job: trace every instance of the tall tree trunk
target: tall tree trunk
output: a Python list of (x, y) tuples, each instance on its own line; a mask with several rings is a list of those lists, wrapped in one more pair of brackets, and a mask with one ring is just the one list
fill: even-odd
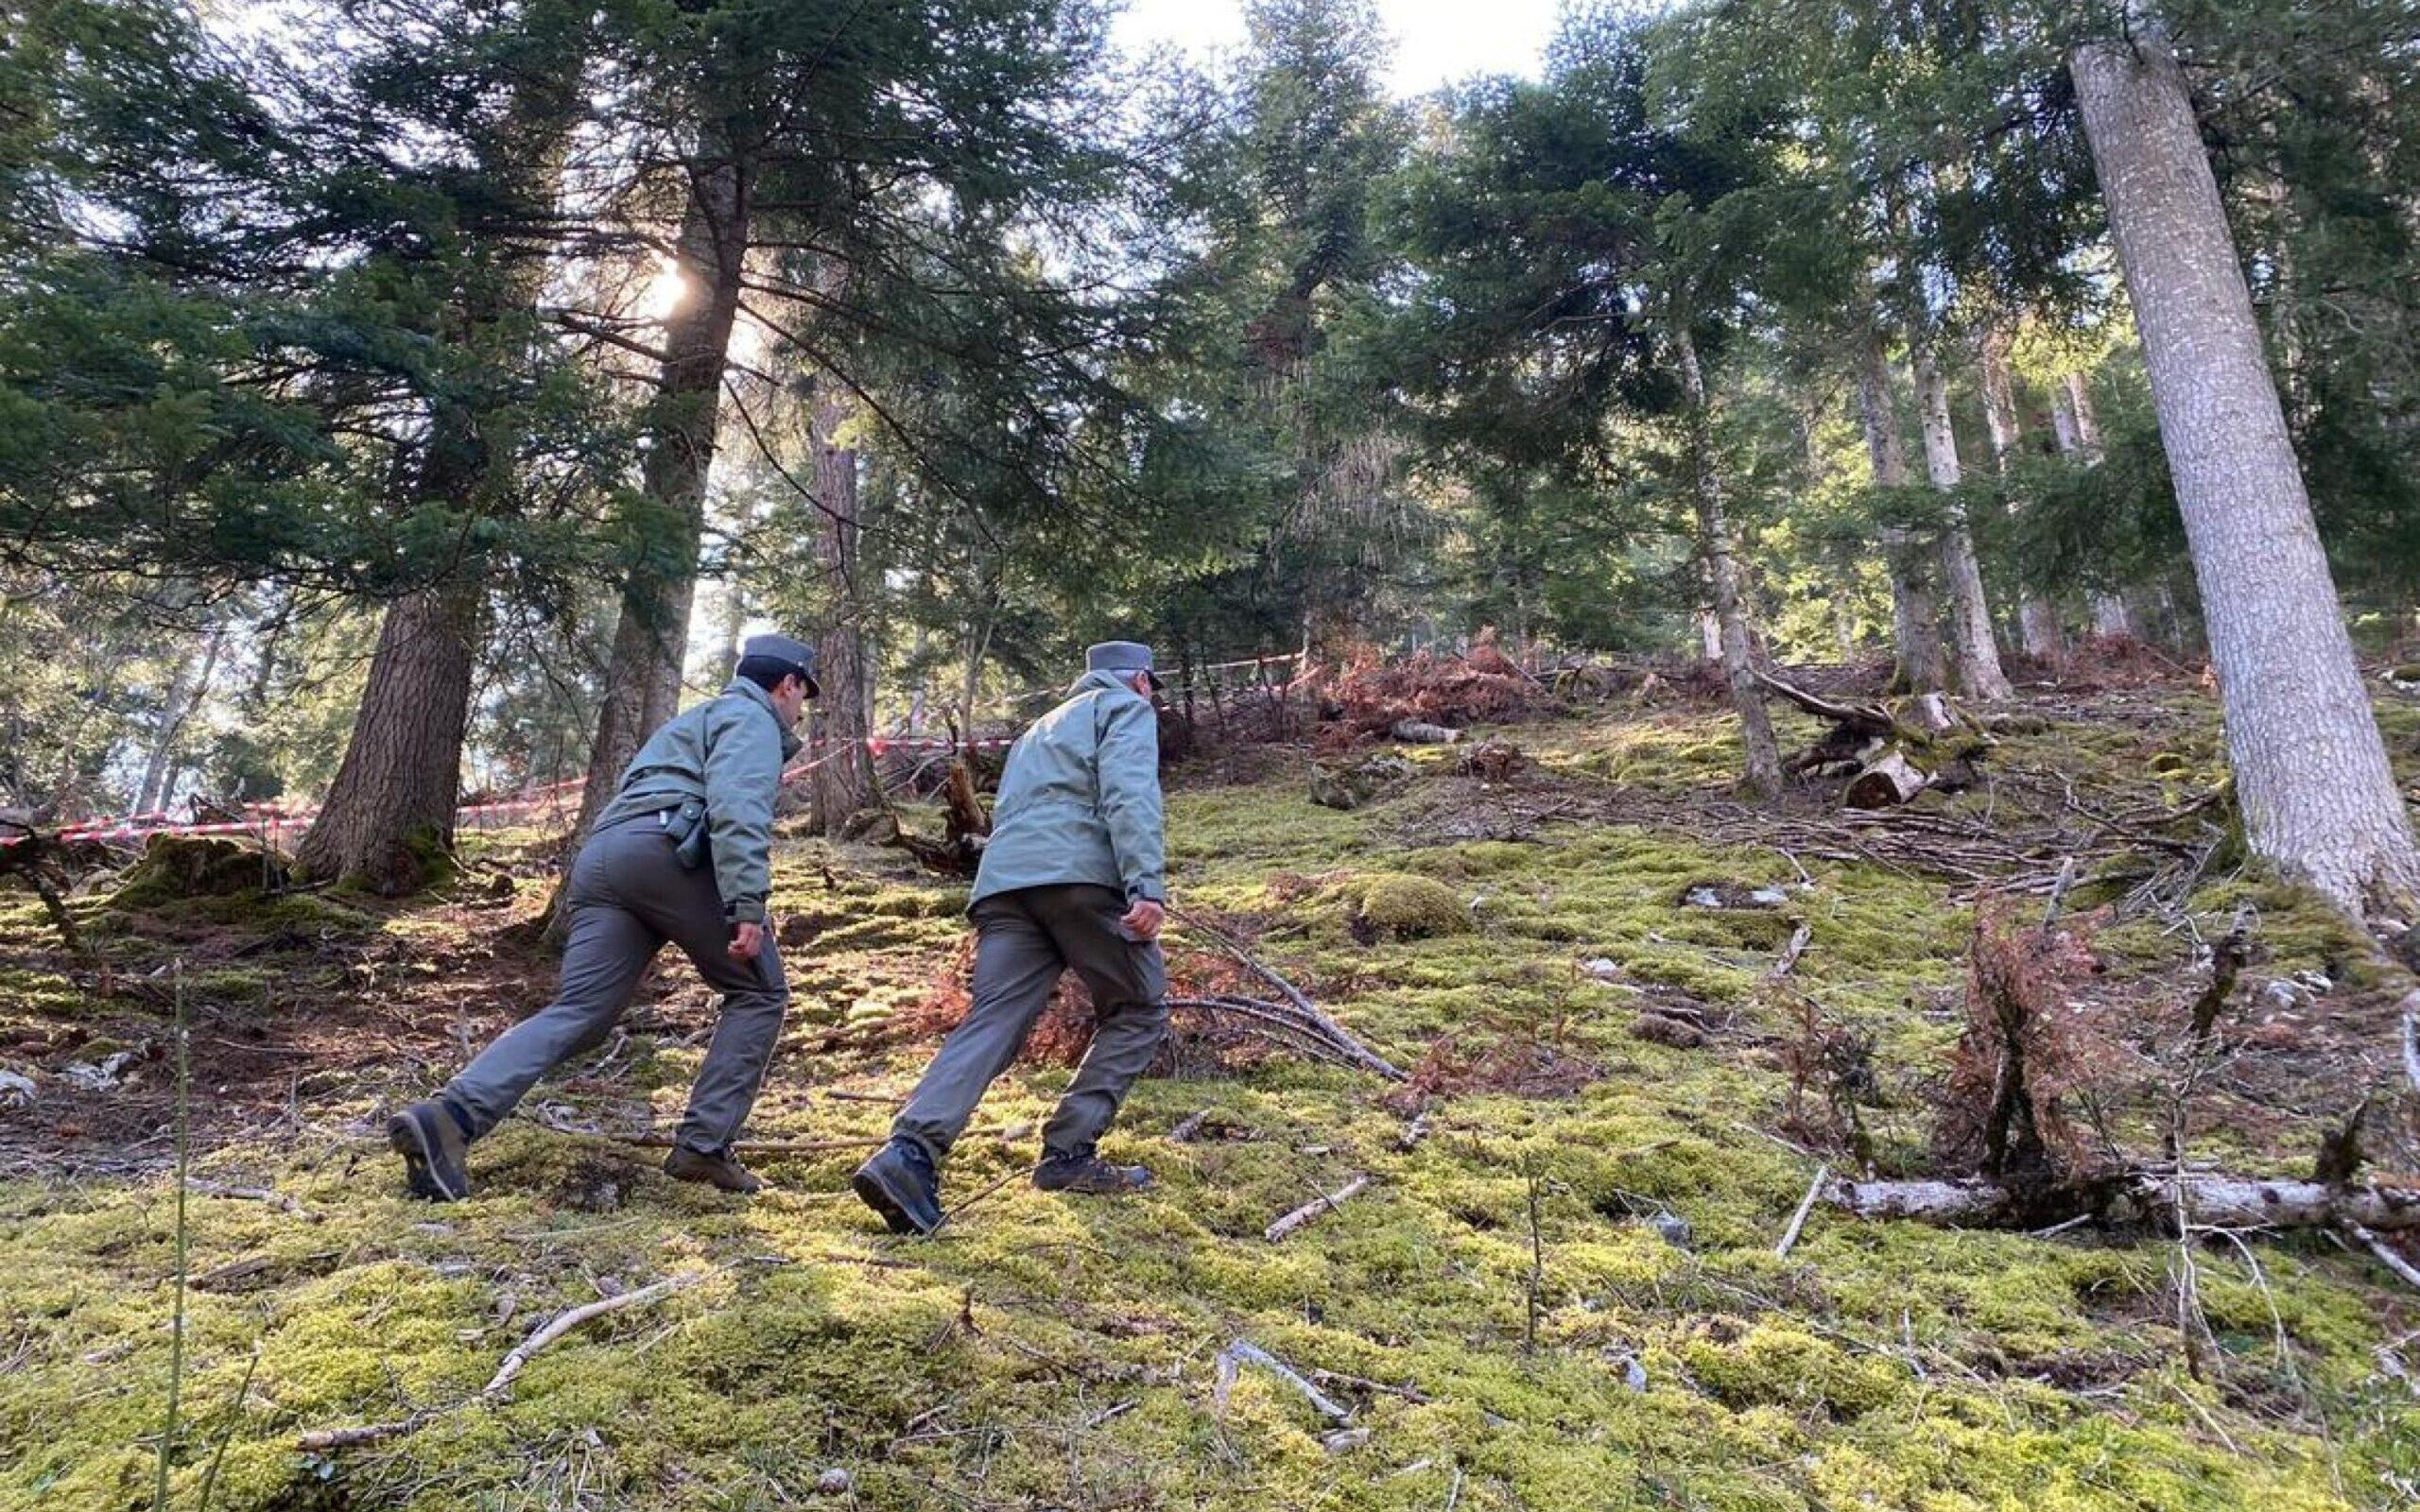
[[(1939, 612), (1932, 587), (1931, 566), (1915, 533), (1886, 524), (1880, 532), (1892, 589), (1895, 664), (1893, 685), (1913, 693), (1941, 692), (1947, 686), (1947, 670), (1938, 627)], [(1903, 488), (1910, 482), (1910, 467), (1893, 404), (1888, 361), (1878, 329), (1863, 335), (1858, 355), (1858, 398), (1860, 417), (1876, 487)]]
[[(1947, 591), (1957, 680), (1961, 690), (1973, 698), (1996, 701), (2012, 697), (2013, 690), (1999, 664), (1984, 587), (1964, 507), (1953, 502), (1947, 507), (1947, 521), (1939, 544), (1943, 576)], [(1956, 448), (1946, 379), (1929, 341), (1918, 341), (1912, 352), (1912, 363), (1920, 405), (1928, 479), (1935, 489), (1945, 492), (1958, 489), (1963, 477)]]
[(441, 870), (454, 833), (459, 760), (475, 668), (476, 634), (483, 596), (476, 576), (466, 569), (445, 582), (412, 593), (389, 606), (350, 739), (322, 812), (311, 824), (297, 853), (302, 869), (316, 878), (351, 878), (380, 893), (398, 894), (421, 887)]
[[(313, 875), (357, 880), (377, 891), (395, 894), (421, 886), (453, 841), (457, 792), (482, 615), (484, 565), (456, 562), (443, 578), (389, 604), (344, 757), (321, 810), (298, 850), (298, 862)], [(565, 156), (583, 101), (584, 51), (527, 79), (483, 150), (483, 170), (530, 224), (550, 220)], [(491, 450), (479, 404), (457, 399), (434, 404), (426, 445), (411, 482), (414, 502), (456, 507), (504, 505), (515, 481)], [(503, 321), (529, 311), (543, 288), (550, 261), (537, 249), (525, 249), (493, 266), (474, 269), (458, 297), (454, 334), (461, 341), (480, 341)]]
[(2154, 26), (2132, 40), (2087, 43), (2071, 55), (2071, 70), (2141, 338), (2152, 398), (2198, 579), (2221, 697), (2231, 766), (2252, 850), (2354, 914), (2373, 901), (2406, 905), (2420, 898), (2420, 859), (2351, 645), (2183, 73), (2166, 38)]
[(625, 580), (574, 840), (584, 836), (646, 736), (678, 711), (704, 519), (703, 501), (717, 438), (721, 393), (750, 233), (752, 185), (742, 164), (728, 159), (698, 165), (691, 174), (691, 196), (675, 253), (682, 292), (665, 325), (664, 359), (645, 426), (650, 442), (642, 474), (643, 514), (638, 523), (640, 555)]
[[(2061, 455), (2082, 459), (2086, 466), (2098, 465), (2100, 458), (2098, 432), (2092, 418), (2085, 377), (2078, 370), (2065, 373), (2052, 392), (2051, 413), (2056, 442)], [(2094, 587), (2088, 596), (2091, 634), (2098, 639), (2131, 638), (2135, 632), (2123, 594), (2106, 587)]]
[(822, 834), (838, 836), (852, 816), (880, 802), (878, 780), (866, 740), (870, 732), (867, 660), (861, 629), (864, 605), (859, 590), (860, 504), (857, 451), (839, 442), (838, 434), (853, 413), (847, 397), (838, 385), (827, 379), (817, 383), (810, 411), (812, 497), (817, 509), (821, 564), (828, 578), (829, 618), (818, 636), (820, 697), (815, 705), (813, 798), (815, 818)]
[(184, 728), (214, 673), (223, 646), (226, 627), (223, 622), (214, 626), (199, 654), (190, 654), (181, 662), (162, 709), (160, 723), (136, 794), (135, 812), (151, 813), (164, 808), (169, 799), (179, 767), (177, 748)]
[[(1982, 340), (1980, 352), (1981, 383), (1987, 426), (1996, 470), (2004, 477), (2016, 461), (2021, 440), (2021, 427), (2010, 361), (2012, 335), (2006, 326), (1996, 326)], [(2022, 647), (2028, 656), (2044, 662), (2056, 662), (2065, 652), (2057, 609), (2039, 589), (2028, 584), (2020, 596), (2019, 624)]]
[(1699, 543), (1713, 601), (1720, 662), (1741, 727), (1747, 786), (1761, 799), (1773, 801), (1782, 792), (1781, 762), (1762, 687), (1754, 674), (1750, 638), (1742, 604), (1735, 539), (1726, 512), (1713, 438), (1708, 398), (1694, 346), (1684, 317), (1674, 318), (1672, 340), (1688, 404), (1685, 421), (1686, 467), (1699, 534)]

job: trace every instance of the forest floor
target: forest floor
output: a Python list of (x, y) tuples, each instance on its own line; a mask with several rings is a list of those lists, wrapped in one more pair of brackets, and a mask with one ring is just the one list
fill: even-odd
[[(890, 1238), (845, 1184), (961, 999), (963, 887), (916, 873), (901, 853), (784, 841), (774, 902), (796, 1005), (749, 1137), (848, 1147), (752, 1157), (770, 1190), (750, 1202), (671, 1182), (628, 1136), (669, 1128), (713, 1022), (709, 996), (669, 958), (618, 1031), (474, 1152), (475, 1201), (438, 1209), (406, 1199), (382, 1121), (548, 990), (551, 966), (516, 933), (547, 890), (542, 836), (480, 835), (450, 890), (403, 906), (315, 895), (73, 903), (102, 964), (62, 951), (30, 896), (0, 893), (0, 1507), (149, 1506), (170, 1372), (177, 1248), (175, 1008), (191, 1022), (189, 1291), (169, 1503), (180, 1508), (2388, 1508), (2420, 1498), (2420, 1293), (2325, 1232), (2212, 1236), (2203, 1245), (2082, 1226), (2043, 1237), (1858, 1220), (1819, 1205), (1786, 1258), (1775, 1247), (1819, 1170), (1938, 1171), (1979, 909), (2036, 925), (2066, 857), (2080, 860), (2061, 904), (2076, 950), (2047, 990), (2070, 1025), (2061, 1099), (2073, 1157), (2155, 1157), (2169, 1129), (2215, 1168), (2304, 1177), (2323, 1138), (2367, 1091), (2378, 1171), (2413, 1181), (2414, 1109), (2399, 1085), (2393, 1005), (2410, 982), (2321, 908), (2194, 842), (2192, 803), (2221, 778), (2214, 704), (2178, 681), (2033, 692), (2039, 722), (2001, 738), (1974, 791), (1853, 819), (1818, 790), (1768, 816), (1727, 794), (1734, 727), (1707, 705), (1609, 703), (1500, 728), (1531, 764), (1494, 783), (1458, 771), (1461, 747), (1419, 748), (1391, 790), (1349, 813), (1308, 802), (1306, 748), (1245, 748), (1176, 774), (1167, 818), (1180, 906), (1247, 943), (1412, 1080), (1313, 1065), (1188, 1019), (1170, 1073), (1139, 1085), (1106, 1152), (1156, 1169), (1150, 1194), (1112, 1203), (1041, 1194), (1023, 1181), (1075, 1035), (1062, 1025), (997, 1086), (945, 1174), (955, 1219), (931, 1242)], [(2216, 941), (2241, 917), (2253, 942), (2211, 1056), (2186, 1084), (2171, 1052)], [(540, 1323), (578, 1305), (642, 1293), (538, 1351), (504, 1392), (482, 1388)], [(1237, 982), (1226, 954), (1181, 926), (1170, 935), (1179, 988)], [(2382, 691), (2380, 713), (2405, 782), (2420, 783), (2420, 703)], [(1363, 1176), (1359, 1193), (1274, 1243), (1271, 1221)], [(400, 1429), (351, 1447), (304, 1448), (304, 1435), (372, 1423)], [(1242, 1340), (1305, 1375), (1327, 1405), (1233, 1349)]]

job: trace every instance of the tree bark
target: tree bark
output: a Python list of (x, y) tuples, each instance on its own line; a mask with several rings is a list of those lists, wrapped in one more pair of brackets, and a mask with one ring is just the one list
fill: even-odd
[(476, 575), (465, 570), (448, 581), (405, 595), (387, 610), (350, 740), (324, 806), (297, 850), (300, 868), (313, 878), (354, 880), (379, 893), (393, 895), (415, 890), (435, 877), (453, 840), (460, 754), (474, 674), (476, 635), (483, 595)]
[(717, 438), (721, 392), (750, 233), (752, 186), (742, 163), (725, 159), (700, 164), (691, 173), (691, 196), (675, 253), (683, 291), (665, 326), (665, 357), (646, 423), (649, 444), (643, 472), (638, 558), (626, 577), (574, 839), (579, 839), (618, 786), (620, 776), (647, 736), (678, 711), (703, 524), (703, 501)]
[[(1925, 552), (1913, 533), (1887, 524), (1879, 531), (1892, 588), (1895, 664), (1893, 685), (1910, 692), (1940, 692), (1947, 687), (1947, 670), (1938, 627), (1939, 612)], [(1911, 476), (1893, 403), (1888, 362), (1879, 330), (1871, 330), (1861, 339), (1858, 374), (1858, 409), (1876, 487), (1905, 488)]]
[[(1947, 507), (1947, 523), (1939, 543), (1943, 579), (1947, 590), (1957, 684), (1971, 698), (1987, 701), (2006, 700), (2014, 692), (1999, 663), (1981, 574), (1963, 507), (1954, 502)], [(1922, 430), (1928, 477), (1934, 489), (1946, 492), (1958, 489), (1963, 477), (1956, 448), (1946, 377), (1928, 340), (1914, 345), (1912, 363), (1922, 415)]]
[(1782, 793), (1782, 764), (1762, 687), (1754, 675), (1732, 527), (1728, 520), (1715, 451), (1707, 393), (1692, 339), (1684, 318), (1674, 320), (1673, 344), (1688, 404), (1685, 420), (1686, 467), (1720, 644), (1720, 660), (1741, 727), (1747, 787), (1769, 802)]
[[(1988, 332), (1980, 348), (1981, 385), (1987, 426), (1996, 470), (2004, 476), (2016, 462), (2022, 433), (2010, 363), (2011, 333), (2004, 325)], [(2056, 662), (2065, 653), (2057, 609), (2038, 588), (2029, 585), (2022, 590), (2019, 604), (2019, 625), (2022, 648), (2028, 656), (2044, 662)]]
[(2155, 410), (2197, 575), (2221, 695), (2231, 765), (2251, 850), (2357, 916), (2366, 902), (2420, 899), (2420, 856), (2367, 699), (2183, 73), (2165, 36), (2152, 28), (2132, 40), (2084, 43), (2069, 62), (2141, 338)]
[(812, 497), (817, 509), (821, 566), (827, 577), (829, 616), (818, 638), (820, 696), (815, 705), (813, 798), (816, 827), (827, 836), (839, 836), (853, 816), (881, 801), (878, 781), (866, 740), (870, 732), (867, 664), (862, 631), (863, 602), (859, 593), (860, 505), (857, 451), (839, 442), (838, 434), (853, 413), (845, 392), (829, 380), (818, 382), (810, 411)]

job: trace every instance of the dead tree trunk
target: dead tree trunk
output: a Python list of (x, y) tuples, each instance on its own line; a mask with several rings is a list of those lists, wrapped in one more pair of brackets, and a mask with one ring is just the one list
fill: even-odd
[[(2004, 477), (2016, 460), (2021, 440), (2021, 427), (2010, 361), (2012, 335), (2005, 324), (1988, 331), (1980, 346), (1981, 385), (1987, 428), (1996, 470)], [(2065, 652), (2057, 609), (2039, 588), (2030, 584), (2023, 589), (2019, 604), (2020, 643), (2027, 655), (2044, 662), (2055, 662)]]
[(839, 435), (854, 411), (840, 387), (827, 379), (818, 382), (810, 411), (812, 497), (817, 511), (821, 563), (827, 579), (829, 616), (818, 638), (818, 671), (821, 693), (815, 706), (813, 799), (817, 826), (825, 835), (840, 835), (853, 816), (880, 803), (879, 782), (866, 741), (870, 731), (867, 664), (861, 627), (864, 605), (859, 592), (859, 456), (855, 448), (841, 444)]
[[(2014, 696), (1999, 662), (1979, 565), (1963, 506), (1951, 502), (1940, 544), (1943, 579), (1947, 589), (1958, 688), (1971, 698), (1998, 702)], [(1962, 482), (1950, 409), (1947, 381), (1929, 340), (1917, 342), (1911, 358), (1922, 415), (1922, 431), (1929, 481), (1935, 489), (1949, 493)]]
[[(2051, 415), (2056, 444), (2061, 455), (2081, 459), (2086, 467), (2098, 465), (2100, 455), (2096, 431), (2093, 440), (2086, 441), (2089, 409), (2085, 376), (2078, 370), (2066, 373), (2052, 392)], [(2123, 595), (2104, 586), (2091, 590), (2088, 600), (2092, 636), (2101, 639), (2127, 638), (2135, 633)]]
[(1683, 315), (1674, 320), (1673, 346), (1687, 399), (1685, 465), (1719, 636), (1720, 662), (1741, 727), (1746, 783), (1758, 797), (1771, 802), (1783, 791), (1781, 761), (1764, 695), (1753, 669), (1750, 639), (1740, 592), (1740, 576), (1714, 452), (1708, 397), (1694, 346)]
[(2229, 755), (2252, 850), (2356, 915), (2369, 901), (2420, 897), (2420, 858), (2353, 653), (2186, 81), (2167, 38), (2155, 27), (2078, 47), (2069, 62), (2141, 338), (2155, 408), (2199, 582), (2221, 697)]
[[(1892, 589), (1895, 664), (1893, 684), (1902, 690), (1920, 693), (1944, 691), (1947, 685), (1947, 670), (1938, 627), (1939, 611), (1933, 590), (1931, 566), (1915, 533), (1885, 524), (1880, 532)], [(1904, 488), (1910, 480), (1910, 465), (1899, 428), (1882, 335), (1877, 328), (1863, 335), (1858, 355), (1858, 396), (1860, 418), (1876, 487)]]
[(223, 623), (214, 626), (199, 653), (182, 661), (163, 706), (159, 726), (136, 793), (135, 811), (147, 814), (165, 808), (177, 775), (177, 749), (184, 728), (208, 687), (223, 647), (226, 628)]
[(666, 324), (664, 357), (645, 424), (650, 442), (642, 474), (643, 514), (638, 522), (639, 554), (625, 581), (575, 838), (582, 837), (647, 735), (677, 712), (703, 527), (703, 501), (717, 438), (721, 391), (750, 234), (752, 185), (746, 164), (727, 159), (698, 165), (691, 173), (691, 196), (675, 254), (683, 290)]

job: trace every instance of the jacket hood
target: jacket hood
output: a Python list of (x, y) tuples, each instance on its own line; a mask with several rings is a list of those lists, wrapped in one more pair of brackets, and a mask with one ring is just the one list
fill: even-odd
[(1105, 669), (1087, 672), (1077, 679), (1068, 689), (1068, 696), (1073, 696), (1089, 691), (1099, 690), (1124, 693), (1130, 696), (1140, 697), (1126, 679), (1127, 675)]
[(740, 695), (755, 703), (772, 719), (779, 733), (783, 760), (786, 762), (795, 757), (804, 747), (804, 743), (792, 727), (784, 724), (771, 703), (769, 695), (756, 683), (746, 679), (734, 677), (721, 691), (724, 696)]

